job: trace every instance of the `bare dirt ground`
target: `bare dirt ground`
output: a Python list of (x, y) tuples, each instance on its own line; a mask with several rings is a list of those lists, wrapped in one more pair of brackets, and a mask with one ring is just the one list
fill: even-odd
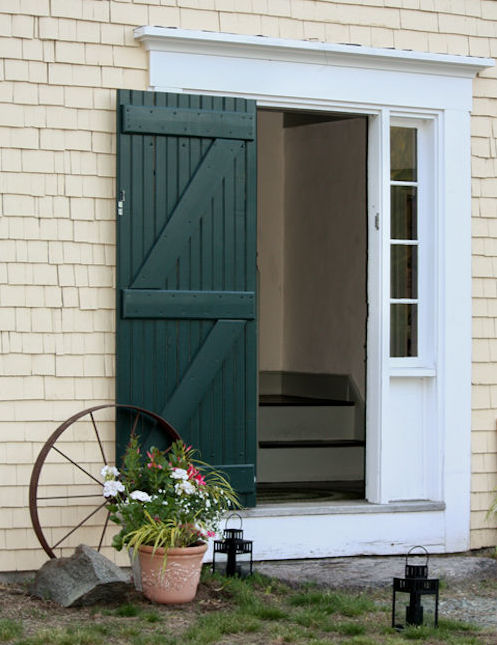
[[(159, 624), (171, 635), (181, 635), (194, 625), (200, 617), (213, 616), (229, 612), (233, 609), (232, 598), (220, 582), (208, 577), (200, 586), (195, 600), (184, 605), (168, 606), (150, 603), (138, 592), (131, 589), (123, 603), (85, 608), (63, 608), (51, 602), (30, 596), (28, 583), (0, 583), (0, 620), (22, 621), (22, 637), (0, 638), (0, 642), (22, 644), (26, 638), (29, 645), (44, 645), (39, 635), (44, 630), (57, 628), (64, 629), (80, 625), (100, 625), (102, 630), (111, 628), (111, 636), (106, 639), (106, 643), (168, 644), (167, 640), (156, 641), (155, 631)], [(451, 640), (446, 642), (497, 645), (497, 579), (492, 566), (496, 561), (489, 557), (488, 567), (475, 567), (476, 574), (446, 579), (441, 574), (440, 618), (471, 623), (483, 629), (473, 640)], [(367, 595), (382, 607), (382, 611), (364, 619), (374, 621), (371, 633), (389, 625), (389, 608), (391, 601), (391, 585), (362, 588)], [(232, 645), (239, 643), (244, 645), (293, 642), (283, 633), (282, 640), (263, 640), (268, 636), (245, 633), (230, 633), (226, 640), (222, 639), (214, 642)], [(295, 592), (295, 584), (293, 590), (277, 589), (271, 600), (284, 604), (286, 594)], [(377, 636), (380, 640), (371, 640), (367, 643), (399, 643), (389, 638)], [(473, 556), (461, 556), (461, 565), (450, 563), (456, 572), (465, 568), (462, 561)], [(92, 645), (92, 641), (71, 640), (66, 645)], [(318, 566), (318, 561), (308, 561), (307, 568), (312, 564)], [(430, 637), (424, 643), (439, 643)], [(326, 642), (354, 642), (340, 639)], [(114, 625), (120, 635), (114, 636)], [(374, 558), (369, 558), (374, 571)], [(59, 641), (49, 641), (59, 645)]]

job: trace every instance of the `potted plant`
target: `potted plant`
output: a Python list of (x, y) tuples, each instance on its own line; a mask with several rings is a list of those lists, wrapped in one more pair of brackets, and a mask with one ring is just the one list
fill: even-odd
[(239, 506), (236, 494), (222, 474), (195, 459), (195, 450), (178, 440), (166, 452), (153, 447), (142, 455), (137, 436), (132, 436), (126, 450), (120, 473), (115, 467), (105, 466), (102, 470), (104, 481), (103, 495), (109, 500), (110, 519), (122, 527), (113, 540), (113, 546), (118, 550), (126, 547), (134, 557), (139, 556), (142, 592), (151, 600), (162, 603), (188, 602), (195, 597), (200, 574), (202, 560), (207, 548), (207, 539), (214, 536), (223, 515), (228, 509)]

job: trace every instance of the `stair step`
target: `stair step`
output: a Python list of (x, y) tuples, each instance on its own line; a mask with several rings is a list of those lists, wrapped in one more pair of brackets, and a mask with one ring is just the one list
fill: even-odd
[(341, 400), (290, 395), (273, 394), (267, 395), (259, 395), (259, 406), (296, 406), (300, 407), (313, 406), (354, 406), (354, 402), (345, 400)]
[(333, 447), (337, 448), (354, 447), (360, 447), (365, 446), (365, 440), (349, 439), (331, 439), (303, 440), (285, 440), (276, 440), (260, 441), (258, 446), (262, 449), (302, 448), (320, 448)]
[(355, 436), (355, 410), (354, 406), (290, 405), (270, 405), (259, 407), (259, 441), (327, 441), (364, 439), (360, 436)]

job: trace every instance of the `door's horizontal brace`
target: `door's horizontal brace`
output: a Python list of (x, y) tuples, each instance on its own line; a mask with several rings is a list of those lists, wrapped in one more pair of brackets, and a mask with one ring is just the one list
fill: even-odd
[(176, 291), (153, 289), (123, 289), (122, 294), (122, 318), (186, 319), (255, 319), (255, 296), (254, 292), (236, 291)]
[(172, 135), (181, 136), (251, 140), (255, 139), (255, 118), (254, 114), (228, 111), (198, 110), (189, 108), (177, 108), (122, 105), (122, 133)]

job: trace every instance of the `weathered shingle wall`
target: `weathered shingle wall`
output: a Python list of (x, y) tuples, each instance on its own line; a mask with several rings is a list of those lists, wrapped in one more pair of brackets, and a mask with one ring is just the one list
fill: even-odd
[[(1, 315), (0, 400), (0, 570), (37, 568), (43, 558), (31, 528), (27, 507), (27, 486), (33, 462), (43, 442), (59, 422), (84, 407), (114, 398), (114, 274), (115, 88), (147, 89), (147, 55), (133, 39), (133, 28), (145, 24), (326, 41), (465, 55), (497, 56), (497, 2), (490, 0), (276, 0), (0, 0), (0, 138), (1, 146), (0, 289)], [(474, 548), (495, 543), (497, 532), (484, 518), (497, 482), (497, 69), (483, 72), (474, 82), (473, 144), (474, 326), (472, 539)]]

